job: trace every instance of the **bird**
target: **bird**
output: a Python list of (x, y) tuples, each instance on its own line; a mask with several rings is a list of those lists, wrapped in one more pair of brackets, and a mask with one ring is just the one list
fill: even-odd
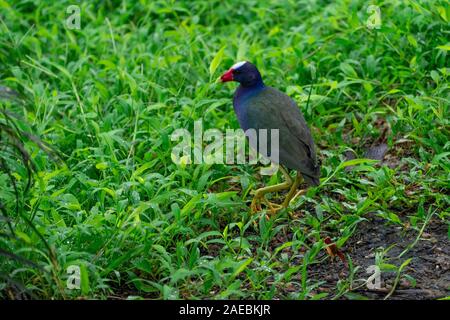
[[(240, 126), (244, 132), (249, 129), (259, 130), (264, 129), (268, 130), (278, 129), (279, 139), (278, 143), (279, 147), (277, 157), (273, 156), (272, 152), (268, 157), (272, 162), (278, 165), (286, 181), (278, 184), (257, 189), (254, 194), (250, 207), (252, 213), (263, 210), (261, 204), (264, 203), (273, 214), (289, 206), (291, 200), (299, 195), (304, 194), (307, 190), (300, 190), (297, 194), (297, 190), (303, 181), (309, 186), (316, 186), (320, 184), (320, 167), (318, 163), (316, 149), (312, 135), (301, 111), (295, 101), (286, 94), (275, 88), (265, 85), (259, 71), (255, 65), (248, 61), (242, 61), (236, 63), (219, 78), (221, 83), (232, 81), (240, 83), (233, 96), (233, 106)], [(283, 191), (288, 190), (286, 197), (281, 204), (272, 203), (264, 196), (268, 193)], [(297, 173), (295, 178), (290, 177), (289, 170), (295, 170)]]

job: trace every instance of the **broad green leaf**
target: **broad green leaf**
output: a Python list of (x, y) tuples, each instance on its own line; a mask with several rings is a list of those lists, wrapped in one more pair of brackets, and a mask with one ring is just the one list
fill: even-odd
[(448, 45), (443, 45), (437, 46), (438, 49), (446, 51), (450, 51), (450, 44), (446, 44)]
[(212, 77), (216, 71), (218, 66), (219, 66), (223, 58), (225, 47), (224, 45), (217, 53), (211, 62), (209, 69), (210, 75)]
[(81, 279), (80, 277), (81, 283), (81, 293), (85, 296), (87, 296), (88, 295), (90, 291), (90, 287), (89, 276), (87, 268), (85, 263), (81, 263), (80, 265)]
[(240, 264), (240, 265), (235, 271), (232, 275), (231, 278), (232, 280), (238, 275), (246, 269), (249, 264), (253, 261), (253, 258), (249, 258)]
[(181, 212), (181, 216), (183, 216), (189, 213), (190, 213), (197, 203), (199, 203), (202, 197), (202, 194), (198, 194), (192, 198), (191, 199), (182, 209)]

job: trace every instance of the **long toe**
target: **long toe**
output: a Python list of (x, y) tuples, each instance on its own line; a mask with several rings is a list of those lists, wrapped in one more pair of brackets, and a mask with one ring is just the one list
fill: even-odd
[(302, 195), (306, 194), (307, 190), (305, 189), (301, 189), (303, 190), (300, 190), (290, 199), (288, 204), (287, 205), (288, 207), (289, 203), (293, 202), (296, 198)]
[(253, 199), (252, 200), (250, 208), (251, 208), (251, 213), (256, 213), (262, 210), (262, 208), (260, 204), (260, 200), (258, 196), (255, 195)]
[(277, 213), (279, 211), (284, 208), (284, 207), (285, 206), (270, 202), (266, 200), (265, 203), (269, 209), (271, 214), (273, 215)]

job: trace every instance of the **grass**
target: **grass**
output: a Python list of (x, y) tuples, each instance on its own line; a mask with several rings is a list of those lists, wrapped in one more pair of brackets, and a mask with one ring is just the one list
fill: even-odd
[[(343, 251), (359, 230), (360, 223), (377, 215), (385, 224), (399, 226), (399, 233), (409, 231), (420, 237), (430, 219), (449, 225), (449, 60), (449, 9), (447, 1), (373, 1), (381, 10), (381, 29), (367, 29), (367, 1), (351, 0), (329, 1), (141, 1), (137, 2), (99, 1), (81, 2), (81, 29), (72, 31), (64, 26), (70, 1), (0, 1), (0, 84), (17, 90), (24, 101), (0, 99), (0, 107), (21, 116), (22, 129), (55, 148), (63, 162), (56, 161), (24, 135), (24, 145), (35, 167), (34, 182), (26, 192), (28, 173), (25, 166), (6, 155), (7, 149), (2, 145), (0, 156), (10, 164), (13, 180), (5, 170), (0, 171), (0, 201), (5, 210), (0, 226), (0, 297), (75, 298), (230, 299), (308, 299), (361, 298), (350, 293), (359, 277), (350, 262), (350, 273), (327, 293), (319, 290), (325, 279), (309, 275), (316, 267), (331, 263), (324, 253), (324, 236), (329, 235)], [(214, 80), (234, 62), (245, 59), (257, 64), (266, 83), (287, 93), (298, 102), (314, 135), (322, 165), (321, 186), (310, 189), (304, 197), (297, 198), (287, 211), (267, 220), (264, 212), (252, 216), (249, 211), (250, 191), (262, 185), (278, 183), (282, 176), (259, 177), (258, 167), (247, 165), (175, 165), (170, 158), (175, 142), (169, 137), (174, 130), (184, 127), (193, 133), (194, 120), (202, 120), (204, 128), (239, 128), (230, 100), (236, 84), (220, 85)], [(387, 142), (390, 159), (382, 164), (363, 159), (368, 145)], [(68, 290), (68, 266), (80, 266), (81, 289)], [(395, 269), (395, 288), (412, 256), (406, 251)], [(352, 149), (358, 158), (348, 161), (344, 155)], [(11, 180), (17, 183), (20, 199), (16, 199)], [(0, 123), (6, 123), (5, 113), (0, 113)], [(14, 252), (14, 258), (4, 252)]]

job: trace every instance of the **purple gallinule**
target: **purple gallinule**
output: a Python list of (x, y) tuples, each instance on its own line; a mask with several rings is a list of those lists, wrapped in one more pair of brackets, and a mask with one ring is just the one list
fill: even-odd
[[(226, 73), (221, 76), (221, 82), (235, 81), (240, 83), (234, 94), (233, 103), (235, 112), (241, 127), (244, 131), (255, 128), (256, 132), (261, 129), (279, 129), (279, 147), (277, 159), (272, 159), (269, 155), (269, 159), (278, 164), (285, 178), (286, 182), (256, 190), (251, 205), (252, 212), (262, 210), (261, 202), (265, 203), (273, 213), (288, 206), (294, 196), (305, 191), (296, 192), (303, 179), (309, 185), (319, 185), (320, 167), (317, 162), (314, 141), (303, 115), (295, 102), (287, 95), (274, 88), (265, 85), (259, 72), (255, 65), (246, 61), (235, 63)], [(282, 191), (280, 190), (288, 190), (285, 200), (280, 205), (269, 202), (265, 197), (265, 193)], [(297, 170), (296, 178), (292, 179), (287, 169)]]

